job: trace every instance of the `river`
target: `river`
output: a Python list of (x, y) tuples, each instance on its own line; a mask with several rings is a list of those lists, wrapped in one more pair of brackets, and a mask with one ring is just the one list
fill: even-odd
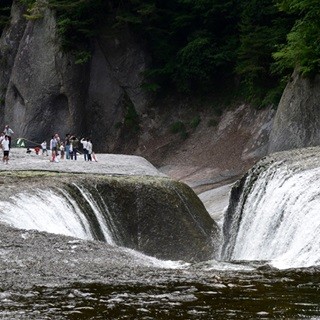
[[(313, 149), (310, 158), (303, 153), (293, 157), (275, 156), (262, 161), (245, 176), (233, 190), (223, 226), (224, 241), (219, 261), (213, 260), (199, 262), (165, 261), (116, 245), (105, 216), (96, 210), (95, 201), (86, 190), (78, 186), (102, 225), (105, 242), (95, 240), (79, 207), (64, 195), (64, 201), (57, 201), (60, 192), (39, 189), (26, 195), (22, 192), (13, 195), (10, 199), (0, 201), (1, 220), (0, 229), (0, 283), (0, 318), (7, 319), (207, 319), (320, 319), (320, 290), (319, 201), (320, 193), (318, 183), (320, 176), (319, 164), (315, 161)], [(34, 218), (36, 212), (47, 215), (43, 221)]]

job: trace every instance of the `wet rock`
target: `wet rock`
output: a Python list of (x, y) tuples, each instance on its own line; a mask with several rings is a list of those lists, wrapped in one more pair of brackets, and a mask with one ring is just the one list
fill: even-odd
[[(9, 165), (2, 165), (5, 170), (0, 173), (0, 192), (3, 211), (10, 206), (22, 207), (29, 205), (23, 201), (31, 201), (32, 208), (37, 208), (37, 203), (43, 203), (43, 194), (46, 190), (54, 192), (59, 202), (69, 201), (65, 194), (69, 195), (89, 220), (92, 232), (97, 240), (106, 240), (100, 229), (96, 214), (92, 206), (84, 197), (84, 193), (88, 195), (103, 214), (109, 220), (116, 244), (136, 250), (157, 258), (171, 260), (199, 261), (213, 258), (218, 245), (219, 229), (206, 210), (203, 204), (189, 186), (173, 180), (158, 172), (151, 164), (141, 157), (118, 155), (99, 155), (99, 162), (90, 163), (83, 160), (71, 161), (64, 160), (57, 163), (50, 163), (47, 157), (23, 155), (20, 150), (13, 150), (17, 153)], [(54, 206), (48, 203), (48, 211)]]

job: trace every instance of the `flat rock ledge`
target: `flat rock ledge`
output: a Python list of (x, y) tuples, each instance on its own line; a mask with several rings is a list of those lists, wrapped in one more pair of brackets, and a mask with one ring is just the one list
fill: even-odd
[(26, 149), (12, 148), (10, 152), (10, 157), (9, 164), (4, 164), (1, 160), (0, 165), (0, 170), (10, 171), (14, 170), (43, 171), (66, 172), (71, 173), (87, 173), (113, 175), (136, 175), (159, 176), (166, 177), (166, 175), (158, 171), (152, 164), (142, 157), (130, 155), (102, 154), (96, 154), (97, 161), (84, 161), (83, 155), (79, 155), (76, 160), (59, 159), (59, 162), (51, 162), (51, 155), (43, 156), (42, 154), (36, 155), (34, 151), (29, 154), (26, 153)]

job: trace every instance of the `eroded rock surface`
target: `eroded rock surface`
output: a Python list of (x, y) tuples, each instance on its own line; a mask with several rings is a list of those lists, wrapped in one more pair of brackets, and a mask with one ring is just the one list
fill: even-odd
[[(62, 160), (58, 163), (51, 163), (47, 156), (23, 154), (21, 149), (17, 149), (11, 152), (16, 154), (16, 158), (13, 157), (8, 165), (2, 164), (3, 170), (0, 175), (1, 210), (15, 212), (14, 206), (25, 209), (32, 208), (32, 219), (46, 219), (46, 212), (55, 205), (48, 202), (48, 209), (41, 207), (37, 214), (37, 203), (43, 202), (43, 191), (48, 190), (55, 193), (57, 201), (64, 202), (71, 198), (88, 218), (91, 229), (97, 240), (106, 240), (97, 221), (97, 215), (93, 206), (99, 209), (112, 226), (112, 230), (116, 244), (136, 250), (161, 259), (192, 261), (198, 261), (212, 258), (218, 245), (218, 228), (205, 209), (204, 205), (191, 189), (187, 185), (173, 180), (158, 172), (151, 164), (141, 157), (118, 155), (99, 155), (99, 162), (85, 162), (82, 158), (76, 161)], [(48, 218), (48, 223), (52, 220), (52, 209)], [(56, 210), (58, 214), (64, 214)]]

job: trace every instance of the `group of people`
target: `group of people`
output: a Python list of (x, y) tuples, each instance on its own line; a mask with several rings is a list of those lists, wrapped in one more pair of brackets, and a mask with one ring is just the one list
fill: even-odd
[(3, 152), (3, 162), (6, 164), (8, 164), (9, 158), (9, 154), (11, 146), (11, 139), (14, 132), (13, 131), (9, 126), (10, 125), (5, 125), (4, 131), (0, 133), (0, 147), (2, 148)]
[[(80, 152), (80, 145), (82, 145), (82, 151), (85, 161), (97, 161), (96, 157), (93, 151), (93, 146), (91, 138), (83, 138), (80, 140), (74, 135), (67, 133), (65, 139), (60, 139), (59, 135), (56, 133), (51, 138), (49, 147), (51, 152), (51, 162), (58, 162), (58, 155), (61, 161), (63, 159), (77, 160), (77, 157)], [(7, 125), (5, 125), (4, 131), (0, 133), (0, 147), (3, 151), (3, 162), (8, 165), (9, 158), (9, 154), (11, 146), (11, 138), (14, 133), (12, 129)], [(41, 149), (38, 145), (34, 149), (37, 155), (42, 149), (42, 155), (48, 155), (47, 141), (46, 140), (41, 143)], [(30, 148), (27, 148), (27, 153), (31, 153)]]
[[(91, 138), (82, 138), (79, 142), (79, 140), (75, 135), (67, 134), (64, 140), (60, 139), (59, 135), (57, 134), (53, 135), (50, 141), (51, 158), (51, 162), (58, 162), (58, 154), (61, 160), (65, 158), (72, 160), (77, 160), (77, 156), (80, 151), (80, 144), (82, 144), (82, 150), (85, 161), (93, 161), (91, 160), (97, 161), (95, 156), (93, 152), (93, 147)], [(41, 145), (42, 153), (44, 155), (48, 155), (47, 142), (43, 141)]]

